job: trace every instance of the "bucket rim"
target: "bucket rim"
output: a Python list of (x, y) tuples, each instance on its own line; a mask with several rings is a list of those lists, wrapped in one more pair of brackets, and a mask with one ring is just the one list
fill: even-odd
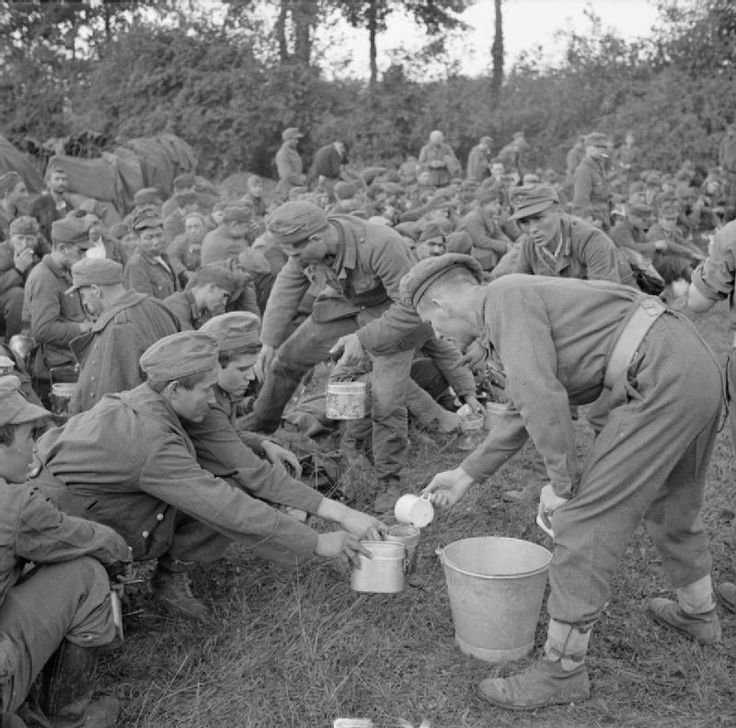
[(371, 551), (373, 558), (382, 559), (403, 558), (403, 551), (404, 547), (402, 543), (398, 541), (361, 541), (361, 544)]
[(366, 382), (328, 382), (327, 387), (327, 392), (333, 394), (347, 394), (365, 391), (366, 387)]
[[(506, 580), (523, 578), (543, 572), (548, 570), (553, 554), (546, 548), (534, 542), (511, 537), (495, 536), (480, 536), (478, 537), (471, 537), (451, 542), (446, 546), (439, 549), (438, 552), (443, 565), (461, 574), (477, 578), (490, 580), (497, 579), (502, 579)], [(509, 574), (500, 574), (496, 575), (480, 573), (461, 568), (449, 560), (446, 554), (446, 549), (453, 545), (467, 541), (479, 540), (480, 539), (491, 539), (517, 542), (526, 544), (530, 544), (544, 551), (548, 555), (548, 559), (542, 566), (526, 571)]]

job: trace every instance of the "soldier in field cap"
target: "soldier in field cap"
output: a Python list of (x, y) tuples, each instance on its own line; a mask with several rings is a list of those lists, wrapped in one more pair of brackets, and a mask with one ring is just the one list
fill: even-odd
[(162, 300), (180, 289), (179, 279), (166, 254), (167, 243), (163, 228), (163, 222), (156, 209), (144, 208), (133, 218), (132, 227), (138, 237), (138, 246), (125, 267), (124, 281), (127, 288)]
[(290, 190), (294, 187), (306, 185), (306, 176), (303, 171), (303, 162), (297, 150), (299, 140), (303, 137), (298, 128), (288, 127), (282, 133), (282, 144), (276, 155), (275, 160), (279, 180), (276, 190), (278, 197), (283, 200), (288, 199)]
[(300, 538), (279, 540), (281, 522), (277, 517), (254, 522), (255, 501), (243, 490), (201, 468), (185, 425), (204, 421), (216, 399), (213, 389), (218, 380), (219, 352), (217, 339), (204, 332), (187, 331), (163, 337), (145, 351), (138, 362), (147, 380), (128, 392), (105, 395), (94, 407), (69, 419), (64, 427), (50, 430), (38, 441), (38, 454), (43, 466), (32, 481), (40, 487), (64, 510), (111, 526), (131, 545), (134, 561), (159, 560), (153, 576), (153, 595), (166, 610), (199, 621), (208, 619), (208, 608), (191, 593), (188, 571), (195, 562), (209, 563), (221, 557), (232, 540), (252, 546), (274, 540), (290, 553), (292, 565), (309, 554), (354, 560), (363, 549), (358, 539), (376, 534), (374, 520), (367, 517), (349, 521), (354, 533), (338, 531), (318, 535), (310, 529), (300, 530)]
[(510, 219), (517, 223), (523, 234), (517, 241), (519, 253), (513, 272), (558, 277), (608, 280), (629, 285), (635, 285), (630, 267), (620, 254), (611, 239), (598, 228), (585, 221), (562, 212), (557, 194), (553, 188), (543, 185), (533, 185), (516, 189), (512, 198), (514, 212)]
[(609, 186), (606, 165), (608, 157), (608, 136), (599, 132), (592, 132), (585, 137), (585, 155), (575, 171), (573, 178), (574, 191), (572, 205), (572, 214), (584, 219), (607, 232), (610, 228), (611, 191)]
[(110, 259), (93, 259), (82, 259), (71, 267), (73, 285), (67, 293), (78, 292), (88, 313), (96, 319), (89, 332), (73, 340), (71, 347), (80, 365), (79, 379), (69, 406), (70, 415), (90, 409), (103, 395), (132, 389), (142, 381), (138, 360), (144, 351), (158, 340), (179, 330), (178, 319), (161, 302), (145, 294), (126, 289), (123, 284), (123, 267)]
[[(529, 668), (507, 678), (489, 678), (480, 684), (481, 696), (500, 707), (527, 710), (585, 700), (590, 694), (585, 659), (591, 631), (611, 597), (611, 584), (624, 551), (643, 520), (661, 557), (661, 565), (676, 592), (676, 600), (655, 597), (647, 606), (656, 621), (706, 645), (720, 641), (721, 631), (712, 592), (710, 551), (701, 515), (708, 463), (720, 425), (723, 391), (718, 360), (688, 320), (667, 310), (660, 301), (629, 287), (602, 281), (561, 280), (545, 276), (508, 275), (484, 286), (479, 283), (480, 267), (472, 258), (451, 254), (419, 262), (401, 281), (402, 296), (439, 335), (450, 337), (463, 347), (479, 339), (487, 358), (503, 362), (510, 408), (483, 443), (456, 468), (436, 475), (424, 491), (438, 507), (452, 507), (473, 484), (485, 483), (530, 437), (542, 455), (549, 481), (541, 490), (538, 512), (554, 532), (554, 552), (550, 566), (549, 622), (543, 656)], [(597, 428), (595, 441), (584, 465), (579, 465), (569, 405), (592, 404)]]
[(32, 374), (36, 382), (37, 391), (43, 398), (49, 389), (52, 373), (55, 381), (75, 381), (74, 369), (76, 361), (71, 349), (71, 341), (91, 329), (92, 323), (85, 314), (78, 291), (67, 292), (72, 285), (71, 266), (83, 257), (86, 250), (94, 245), (89, 238), (90, 221), (80, 218), (71, 217), (54, 221), (51, 228), (52, 250), (31, 271), (26, 281), (24, 307), (30, 314), (30, 331), (38, 346), (32, 361)]
[[(279, 425), (284, 408), (305, 372), (331, 354), (342, 355), (341, 363), (353, 366), (369, 355), (372, 363), (372, 430), (373, 454), (380, 487), (373, 507), (378, 513), (390, 510), (401, 493), (400, 478), (407, 445), (407, 413), (405, 403), (410, 388), (419, 388), (409, 376), (415, 348), (430, 342), (445, 358), (454, 390), (477, 407), (474, 392), (467, 392), (466, 369), (459, 365), (459, 353), (445, 343), (435, 341), (429, 329), (421, 324), (413, 311), (401, 303), (398, 288), (399, 278), (411, 268), (415, 259), (404, 238), (387, 226), (371, 224), (357, 217), (342, 215), (328, 216), (320, 207), (305, 201), (291, 201), (277, 208), (267, 219), (267, 227), (276, 244), (289, 258), (275, 281), (264, 315), (261, 336), (264, 345), (257, 365), (265, 380), (247, 424), (250, 430), (273, 432)], [(311, 314), (294, 332), (292, 322), (306, 290), (319, 294)], [(444, 419), (447, 411), (432, 400), (427, 426)]]

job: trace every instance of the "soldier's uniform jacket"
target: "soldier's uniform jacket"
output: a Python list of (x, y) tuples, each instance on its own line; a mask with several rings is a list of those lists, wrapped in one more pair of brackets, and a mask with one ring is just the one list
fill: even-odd
[(70, 418), (64, 427), (50, 430), (39, 439), (37, 455), (43, 467), (38, 477), (63, 485), (57, 501), (60, 509), (71, 514), (78, 514), (113, 527), (131, 545), (135, 561), (155, 558), (168, 551), (173, 537), (176, 515), (179, 510), (236, 542), (242, 537), (252, 544), (253, 535), (272, 539), (273, 523), (252, 517), (255, 501), (243, 491), (203, 469), (196, 461), (196, 450), (181, 421), (165, 399), (144, 383), (129, 392), (105, 396), (92, 409)]
[(160, 339), (180, 330), (179, 322), (163, 303), (144, 294), (129, 290), (117, 304), (100, 315), (90, 332), (72, 340), (71, 347), (81, 367), (77, 385), (69, 407), (70, 414), (86, 411), (96, 404), (104, 394), (120, 392), (131, 389), (141, 383), (143, 379), (138, 363), (139, 358), (147, 348)]
[(264, 316), (261, 337), (264, 344), (278, 347), (286, 339), (292, 319), (304, 294), (308, 291), (314, 295), (327, 288), (335, 294), (330, 297), (321, 296), (315, 303), (312, 316), (317, 321), (327, 321), (355, 315), (361, 327), (357, 334), (364, 348), (373, 354), (413, 348), (431, 336), (431, 327), (422, 323), (412, 308), (400, 300), (399, 281), (416, 261), (404, 238), (387, 226), (372, 225), (354, 216), (329, 216), (328, 221), (340, 231), (340, 251), (331, 265), (324, 264), (302, 268), (295, 258), (291, 258), (281, 270), (273, 286)]
[(197, 307), (192, 294), (189, 290), (177, 292), (166, 298), (163, 302), (167, 309), (173, 313), (178, 320), (181, 330), (196, 330), (205, 320), (202, 313)]
[(249, 517), (258, 529), (258, 533), (268, 533), (269, 539), (294, 551), (312, 553), (316, 541), (314, 531), (303, 523), (271, 507), (262, 501), (291, 506), (312, 513), (316, 512), (323, 498), (317, 491), (290, 477), (283, 468), (275, 467), (257, 455), (244, 441), (252, 442), (249, 433), (240, 434), (236, 428), (236, 403), (220, 386), (215, 386), (215, 404), (211, 405), (209, 413), (201, 423), (185, 423), (186, 430), (194, 445), (198, 463), (205, 469), (217, 476), (223, 478), (256, 497), (252, 502)]
[(610, 222), (610, 204), (611, 194), (604, 166), (586, 155), (576, 169), (574, 176), (574, 194), (572, 204), (572, 214), (579, 217), (603, 221), (607, 226)]
[(520, 250), (514, 272), (558, 277), (606, 280), (618, 283), (633, 284), (630, 270), (626, 270), (623, 259), (619, 256), (616, 246), (601, 230), (583, 220), (562, 214), (558, 245), (555, 254), (535, 244), (530, 236), (524, 235), (519, 240)]
[(476, 208), (468, 213), (459, 224), (458, 230), (467, 232), (471, 239), (473, 246), (485, 250), (489, 250), (495, 253), (499, 258), (505, 254), (511, 242), (511, 238), (503, 230), (500, 223), (480, 209)]
[(57, 367), (73, 365), (75, 361), (70, 346), (71, 341), (81, 333), (78, 324), (86, 319), (80, 296), (77, 290), (67, 295), (66, 291), (72, 286), (71, 274), (53, 261), (50, 255), (46, 255), (39, 265), (35, 266), (29, 275), (25, 285), (24, 320), (30, 320), (31, 334), (41, 348), (41, 354), (47, 367)]
[(164, 262), (139, 250), (130, 257), (124, 273), (124, 282), (126, 287), (140, 293), (144, 293), (158, 299), (163, 299), (180, 289), (178, 278), (165, 253), (159, 256)]
[[(515, 408), (500, 420), (484, 443), (463, 461), (462, 468), (478, 481), (483, 481), (518, 451), (530, 434), (544, 460), (556, 493), (560, 495), (570, 493), (578, 477), (574, 429), (569, 413), (569, 404), (584, 405), (596, 401), (602, 393), (604, 376), (611, 352), (625, 323), (633, 313), (643, 294), (633, 288), (603, 281), (573, 282), (545, 277), (508, 275), (486, 286), (479, 313), (488, 341), (502, 361), (506, 377), (506, 390)], [(606, 406), (611, 406), (621, 393), (614, 391)]]
[(93, 557), (105, 565), (130, 561), (128, 547), (120, 536), (108, 527), (62, 513), (34, 488), (24, 484), (9, 484), (0, 478), (0, 606), (4, 601), (8, 592), (19, 580), (24, 568), (30, 562), (39, 563), (59, 563), (85, 556)]

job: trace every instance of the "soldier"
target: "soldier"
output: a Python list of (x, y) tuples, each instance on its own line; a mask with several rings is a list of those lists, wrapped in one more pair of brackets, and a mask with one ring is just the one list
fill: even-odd
[(573, 177), (574, 189), (572, 205), (572, 214), (594, 224), (607, 232), (611, 225), (610, 212), (611, 194), (608, 182), (605, 164), (608, 157), (608, 139), (606, 135), (598, 132), (587, 134), (585, 141), (585, 156), (578, 166)]
[(216, 339), (204, 333), (188, 331), (163, 338), (145, 352), (139, 362), (148, 379), (131, 391), (103, 397), (92, 409), (70, 418), (64, 427), (50, 430), (38, 440), (38, 457), (42, 466), (33, 480), (69, 514), (84, 513), (86, 517), (113, 527), (130, 544), (135, 561), (159, 559), (153, 578), (153, 595), (167, 611), (199, 621), (207, 618), (207, 607), (192, 595), (187, 571), (196, 562), (208, 563), (221, 557), (232, 540), (254, 547), (273, 538), (291, 552), (292, 566), (314, 555), (356, 560), (358, 553), (366, 553), (358, 539), (376, 534), (373, 518), (361, 517), (356, 534), (340, 531), (318, 534), (307, 528), (300, 539), (280, 541), (274, 533), (274, 520), (253, 520), (254, 502), (246, 493), (198, 466), (195, 450), (183, 424), (203, 422), (216, 398), (212, 390), (217, 380), (218, 352)]
[(466, 178), (480, 183), (486, 178), (490, 176), (490, 163), (492, 158), (491, 151), (493, 141), (490, 136), (484, 136), (480, 138), (478, 145), (472, 148), (468, 156), (466, 174)]
[(14, 219), (22, 215), (29, 197), (25, 183), (19, 174), (13, 170), (0, 176), (0, 241), (7, 239), (10, 233), (9, 228)]
[[(50, 725), (42, 717), (48, 718), (53, 726), (82, 725), (101, 728), (113, 725), (119, 709), (116, 699), (104, 698), (91, 705), (92, 682), (98, 647), (116, 639), (116, 627), (111, 608), (109, 576), (122, 574), (130, 560), (130, 551), (122, 538), (106, 526), (62, 514), (36, 490), (23, 484), (33, 455), (32, 429), (51, 413), (26, 401), (19, 392), (19, 380), (12, 375), (0, 377), (0, 561), (0, 718), (3, 726)], [(28, 707), (22, 705), (42, 669), (40, 702), (46, 716), (39, 716), (36, 709), (27, 723), (14, 716), (18, 712), (23, 716)]]
[(184, 291), (175, 293), (165, 299), (164, 304), (178, 318), (181, 330), (187, 330), (198, 329), (209, 318), (224, 312), (229, 299), (238, 288), (238, 282), (233, 274), (225, 267), (217, 264), (211, 264), (201, 268), (192, 274)]
[(145, 209), (133, 219), (132, 227), (138, 237), (138, 246), (125, 268), (124, 279), (126, 288), (160, 299), (164, 299), (180, 289), (179, 281), (166, 253), (167, 244), (163, 229), (163, 222), (156, 212), (150, 209)]
[(83, 257), (85, 251), (92, 246), (88, 233), (90, 225), (84, 218), (66, 218), (52, 222), (51, 229), (52, 249), (30, 273), (25, 286), (24, 308), (28, 313), (30, 320), (30, 331), (38, 346), (32, 361), (32, 371), (34, 378), (46, 388), (52, 379), (59, 381), (74, 381), (76, 361), (71, 349), (71, 341), (92, 328), (92, 322), (87, 318), (78, 292), (66, 293), (72, 284), (71, 266)]
[(180, 330), (177, 318), (159, 301), (141, 293), (127, 290), (123, 285), (123, 267), (118, 263), (108, 259), (84, 259), (74, 264), (71, 269), (73, 285), (66, 293), (71, 294), (78, 291), (85, 309), (95, 319), (91, 331), (71, 341), (71, 347), (81, 367), (77, 384), (69, 406), (69, 413), (74, 414), (90, 409), (105, 394), (129, 390), (141, 383), (142, 378), (137, 360), (148, 347), (160, 339)]
[(298, 128), (291, 127), (285, 129), (282, 133), (282, 144), (277, 153), (275, 159), (279, 180), (276, 190), (277, 196), (283, 200), (288, 199), (290, 190), (294, 187), (303, 186), (306, 182), (306, 177), (303, 172), (303, 166), (301, 158), (297, 150), (299, 140), (303, 137)]
[[(481, 287), (479, 264), (467, 256), (450, 255), (421, 261), (401, 282), (402, 291), (423, 320), (431, 323), (437, 335), (452, 337), (463, 347), (477, 338), (503, 362), (512, 409), (489, 434), (485, 441), (455, 469), (437, 474), (425, 491), (437, 506), (453, 506), (474, 483), (483, 483), (531, 438), (544, 459), (549, 480), (540, 494), (539, 515), (551, 523), (556, 544), (550, 567), (549, 623), (543, 657), (528, 669), (504, 679), (490, 678), (480, 683), (481, 696), (500, 707), (529, 710), (560, 703), (580, 702), (590, 696), (585, 657), (591, 630), (610, 597), (610, 581), (631, 538), (643, 519), (677, 594), (676, 601), (657, 597), (648, 603), (654, 620), (706, 645), (720, 641), (721, 631), (712, 592), (710, 554), (701, 514), (708, 463), (720, 424), (723, 384), (717, 359), (687, 319), (666, 309), (659, 299), (646, 297), (635, 289), (602, 281), (582, 281), (511, 275)], [(573, 426), (567, 402), (580, 405), (594, 403), (593, 412), (600, 426), (585, 466), (578, 468)]]
[(428, 184), (437, 187), (444, 187), (450, 184), (453, 177), (461, 174), (461, 166), (452, 148), (444, 142), (443, 132), (435, 130), (430, 133), (428, 143), (423, 146), (419, 153), (418, 164), (423, 170), (429, 174)]
[(618, 253), (615, 244), (599, 229), (585, 221), (561, 212), (558, 195), (550, 186), (538, 185), (518, 189), (515, 198), (515, 211), (510, 220), (516, 220), (524, 235), (518, 240), (519, 253), (514, 272), (559, 277), (596, 279), (633, 284), (633, 278), (625, 263)]
[[(327, 216), (322, 209), (303, 200), (283, 204), (268, 217), (267, 228), (276, 243), (290, 258), (278, 274), (264, 314), (259, 369), (267, 375), (247, 424), (250, 430), (273, 432), (278, 426), (285, 407), (303, 375), (315, 364), (328, 358), (331, 350), (347, 364), (362, 360), (366, 351), (372, 360), (372, 397), (373, 451), (380, 488), (373, 508), (378, 512), (389, 511), (401, 493), (399, 484), (407, 443), (407, 416), (405, 404), (407, 388), (418, 386), (411, 382), (410, 371), (414, 349), (433, 337), (411, 309), (400, 303), (398, 280), (415, 262), (404, 238), (387, 226), (373, 225), (353, 216)], [(303, 297), (308, 290), (318, 296), (311, 314), (292, 334), (292, 322)], [(445, 410), (436, 404), (436, 420), (442, 419)], [(478, 406), (473, 393), (468, 395), (471, 406)]]
[(38, 240), (39, 227), (36, 220), (28, 216), (16, 217), (11, 223), (8, 230), (10, 240), (0, 243), (0, 320), (4, 328), (5, 339), (9, 340), (13, 335), (21, 333), (23, 327), (22, 318), (24, 295), (24, 284), (31, 270), (41, 259), (39, 254), (42, 249)]

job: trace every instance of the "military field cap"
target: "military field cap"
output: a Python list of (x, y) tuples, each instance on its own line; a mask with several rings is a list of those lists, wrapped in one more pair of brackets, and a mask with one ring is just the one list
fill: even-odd
[(0, 176), (0, 196), (5, 196), (15, 188), (19, 182), (23, 181), (20, 175), (14, 170)]
[(400, 294), (403, 300), (415, 308), (432, 284), (451, 271), (459, 269), (467, 269), (479, 283), (482, 279), (482, 268), (479, 262), (470, 256), (454, 253), (449, 253), (439, 256), (426, 258), (413, 266), (403, 277), (400, 282)]
[(71, 270), (73, 285), (65, 293), (70, 293), (84, 286), (97, 285), (113, 285), (123, 283), (123, 266), (115, 261), (105, 258), (85, 258), (73, 264)]
[(300, 132), (298, 128), (290, 127), (283, 130), (282, 135), (282, 140), (286, 141), (285, 140), (297, 138), (301, 138), (304, 136)]
[(144, 208), (136, 213), (132, 221), (132, 226), (133, 230), (138, 231), (154, 228), (163, 227), (163, 221), (157, 212), (149, 208)]
[(608, 138), (606, 134), (599, 132), (591, 132), (585, 136), (585, 146), (608, 147)]
[(65, 244), (74, 245), (81, 248), (87, 249), (96, 245), (89, 240), (89, 231), (92, 226), (92, 221), (84, 212), (82, 217), (66, 217), (60, 220), (54, 221), (51, 228), (51, 239), (53, 244)]
[(185, 331), (162, 338), (147, 349), (139, 359), (140, 368), (146, 373), (148, 380), (153, 383), (169, 382), (185, 377), (215, 370), (217, 365), (218, 347), (215, 338), (199, 331)]
[(655, 185), (660, 186), (662, 183), (662, 178), (656, 172), (652, 172), (646, 176), (644, 182), (648, 185)]
[(627, 203), (627, 208), (630, 214), (643, 217), (647, 217), (651, 216), (653, 212), (653, 208), (642, 199), (642, 196), (637, 194), (630, 197)]
[(419, 239), (419, 242), (425, 242), (439, 240), (445, 243), (446, 231), (443, 230), (441, 226), (435, 223), (430, 223), (422, 232)]
[(183, 173), (174, 178), (173, 185), (175, 189), (180, 189), (193, 188), (196, 182), (195, 175), (191, 173)]
[(487, 136), (482, 136), (479, 141), (482, 144), (489, 146), (493, 143), (493, 138), (490, 136), (485, 135)]
[(192, 274), (186, 286), (187, 289), (194, 287), (212, 284), (226, 291), (231, 294), (238, 288), (239, 284), (235, 277), (227, 268), (220, 265), (213, 264), (209, 264), (202, 267)]
[(21, 382), (15, 375), (0, 376), (0, 426), (29, 423), (51, 415), (52, 414), (43, 408), (28, 402), (20, 392)]
[(297, 200), (284, 203), (271, 213), (266, 220), (267, 230), (273, 237), (277, 245), (300, 243), (307, 240), (311, 235), (326, 228), (328, 224), (325, 212), (318, 206), (309, 202)]
[(226, 207), (223, 211), (223, 221), (227, 223), (247, 223), (251, 221), (253, 214), (252, 207), (244, 204), (234, 205)]
[(186, 190), (184, 191), (176, 192), (174, 195), (174, 202), (178, 207), (182, 207), (186, 205), (197, 204), (197, 194), (193, 191)]
[(21, 216), (11, 221), (9, 229), (10, 235), (33, 235), (38, 234), (40, 229), (38, 221), (34, 217), (28, 216)]
[(135, 207), (141, 207), (145, 205), (161, 205), (163, 201), (160, 193), (158, 189), (154, 187), (148, 187), (138, 190), (134, 195), (133, 199)]
[(510, 218), (512, 220), (517, 220), (532, 216), (546, 210), (554, 204), (559, 203), (559, 199), (557, 194), (553, 188), (545, 185), (535, 185), (533, 186), (516, 188), (513, 203), (515, 208), (514, 213)]
[(216, 339), (220, 353), (247, 353), (256, 354), (261, 348), (260, 333), (260, 320), (255, 313), (238, 311), (219, 315), (212, 318), (202, 325), (200, 332), (208, 334)]

